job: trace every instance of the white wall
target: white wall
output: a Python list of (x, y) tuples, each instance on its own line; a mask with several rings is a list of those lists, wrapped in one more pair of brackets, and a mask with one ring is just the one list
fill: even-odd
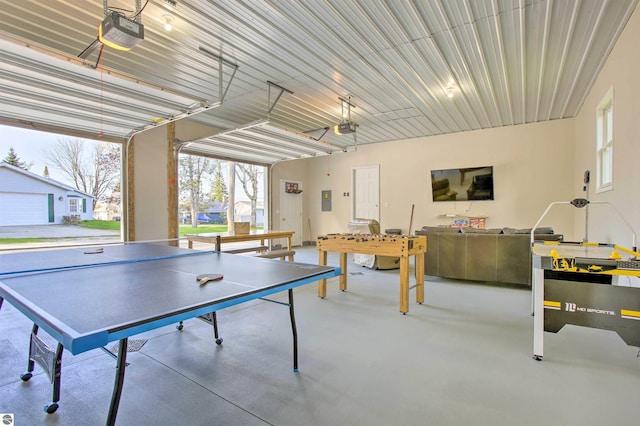
[[(610, 202), (632, 226), (633, 231), (629, 230), (611, 207), (606, 205), (591, 205), (589, 213), (589, 240), (617, 244), (631, 249), (631, 234), (640, 232), (640, 85), (638, 78), (640, 74), (640, 56), (638, 52), (638, 42), (640, 38), (640, 9), (636, 9), (629, 22), (617, 42), (576, 119), (575, 154), (574, 168), (578, 171), (591, 170), (593, 178), (590, 187), (590, 200)], [(614, 93), (614, 121), (613, 125), (614, 145), (614, 185), (613, 190), (599, 194), (595, 192), (596, 150), (596, 110), (605, 94), (613, 87)], [(584, 234), (584, 212), (576, 212), (576, 232)]]
[[(279, 179), (302, 180), (305, 186), (303, 212), (306, 239), (310, 220), (312, 237), (333, 232), (345, 232), (352, 213), (351, 171), (353, 167), (380, 164), (380, 216), (381, 228), (401, 228), (404, 233), (408, 232), (412, 204), (415, 205), (412, 231), (426, 225), (449, 224), (449, 219), (439, 216), (447, 214), (463, 214), (470, 208), (469, 215), (487, 216), (487, 227), (532, 227), (550, 202), (571, 200), (575, 186), (583, 178), (575, 173), (573, 159), (574, 121), (569, 119), (400, 141), (362, 145), (354, 152), (278, 164), (273, 168), (275, 181)], [(430, 170), (471, 167), (494, 165), (495, 201), (433, 203), (432, 199)], [(551, 226), (571, 239), (574, 229), (572, 212), (551, 216), (542, 225)], [(333, 198), (332, 212), (321, 212), (321, 190), (332, 190)], [(350, 197), (342, 196), (349, 191)]]
[[(135, 237), (137, 241), (148, 240), (165, 239), (169, 237), (168, 224), (170, 214), (174, 214), (177, 222), (177, 212), (169, 212), (169, 181), (167, 165), (169, 158), (169, 146), (172, 142), (168, 141), (168, 125), (163, 125), (145, 132), (136, 136), (133, 143), (135, 164), (134, 173), (135, 196), (134, 200), (135, 208)], [(182, 122), (177, 122), (175, 137), (179, 140), (191, 140), (215, 133), (216, 129), (192, 123)]]
[(135, 240), (139, 241), (148, 240), (164, 239), (168, 238), (168, 183), (167, 163), (168, 159), (167, 138), (167, 126), (161, 126), (135, 136), (133, 144), (135, 165), (134, 170), (134, 197), (133, 201), (135, 208)]

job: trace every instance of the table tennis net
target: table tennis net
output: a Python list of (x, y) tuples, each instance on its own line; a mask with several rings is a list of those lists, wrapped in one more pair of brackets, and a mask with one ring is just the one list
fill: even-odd
[[(41, 254), (45, 258), (36, 263), (40, 265), (27, 268), (19, 267), (25, 263), (15, 262), (14, 268), (8, 257), (0, 269), (0, 278), (12, 277), (67, 270), (105, 266), (137, 263), (153, 261), (207, 255), (217, 253), (213, 251), (190, 250), (174, 247), (146, 244), (134, 244), (129, 243), (117, 245), (107, 245), (103, 248), (94, 246), (86, 247), (78, 247), (59, 251), (64, 254), (65, 250), (69, 254), (68, 259), (59, 260), (59, 257), (47, 261), (47, 255)], [(133, 252), (134, 248), (139, 249), (147, 248), (151, 255), (140, 256)], [(9, 255), (0, 255), (0, 261), (5, 256), (16, 256), (20, 253), (13, 253)], [(25, 253), (26, 256), (35, 256), (34, 253)]]

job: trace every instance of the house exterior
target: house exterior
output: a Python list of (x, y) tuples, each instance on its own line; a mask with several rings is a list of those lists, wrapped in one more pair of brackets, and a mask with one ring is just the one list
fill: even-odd
[(216, 201), (212, 201), (208, 207), (203, 211), (210, 219), (212, 224), (213, 223), (221, 224), (226, 223), (227, 204), (222, 202)]
[[(234, 205), (234, 213), (236, 222), (250, 222), (251, 216), (251, 201), (237, 201)], [(264, 226), (264, 201), (257, 201), (256, 206), (256, 226)]]
[(0, 226), (23, 225), (38, 225), (72, 223), (76, 220), (88, 220), (92, 219), (95, 197), (55, 180), (38, 175), (31, 172), (4, 162), (0, 162)]
[(107, 197), (103, 202), (97, 201), (95, 204), (93, 212), (93, 219), (107, 221), (120, 220), (121, 216), (121, 196), (120, 192), (113, 192), (111, 196)]

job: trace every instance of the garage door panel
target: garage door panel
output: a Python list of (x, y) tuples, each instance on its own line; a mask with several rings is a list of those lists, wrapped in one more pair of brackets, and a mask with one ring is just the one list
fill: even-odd
[(21, 225), (27, 225), (48, 224), (48, 194), (3, 193), (0, 193), (0, 226)]

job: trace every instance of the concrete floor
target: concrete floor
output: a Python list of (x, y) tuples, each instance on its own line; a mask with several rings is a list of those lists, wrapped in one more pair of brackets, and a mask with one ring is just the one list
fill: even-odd
[[(216, 347), (211, 326), (197, 319), (188, 321), (181, 332), (170, 326), (139, 336), (150, 340), (138, 352), (130, 353), (117, 424), (122, 425), (460, 425), (573, 425), (636, 424), (640, 419), (638, 396), (640, 385), (640, 360), (637, 348), (629, 347), (613, 332), (568, 326), (556, 334), (545, 333), (545, 358), (541, 363), (532, 359), (532, 322), (529, 290), (427, 277), (424, 305), (416, 305), (414, 290), (408, 316), (398, 313), (399, 271), (373, 271), (350, 263), (348, 292), (338, 291), (338, 279), (329, 280), (327, 299), (318, 299), (316, 283), (295, 290), (295, 298), (300, 350), (300, 373), (292, 372), (291, 331), (286, 307), (260, 300), (219, 312), (219, 322), (224, 343)], [(14, 413), (16, 425), (101, 425), (106, 420), (115, 370), (115, 361), (101, 350), (74, 356), (66, 352), (63, 358), (62, 391), (59, 410), (47, 415), (41, 408), (51, 400), (50, 381), (38, 366), (31, 381), (24, 382), (18, 377), (25, 371), (30, 323), (6, 301), (0, 311), (0, 413)], [(296, 261), (316, 263), (318, 251), (311, 247), (297, 248)], [(329, 263), (338, 265), (338, 257), (330, 254)]]

